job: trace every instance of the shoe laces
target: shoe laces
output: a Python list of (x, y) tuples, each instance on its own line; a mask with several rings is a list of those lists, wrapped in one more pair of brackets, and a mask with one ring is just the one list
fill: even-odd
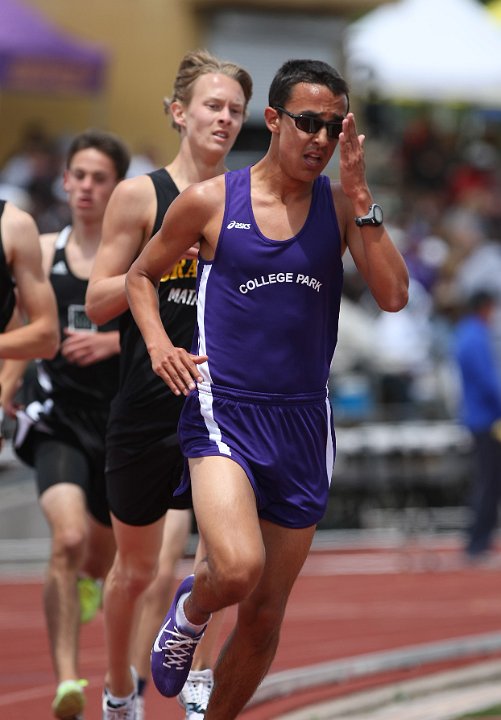
[(178, 670), (185, 670), (187, 662), (190, 662), (195, 648), (201, 639), (201, 635), (193, 637), (180, 632), (176, 626), (173, 630), (166, 630), (171, 637), (165, 641), (162, 649), (169, 652), (164, 657), (163, 665), (168, 668), (172, 667)]
[(198, 687), (198, 680), (192, 680), (188, 678), (183, 687), (180, 694), (180, 698), (181, 702), (185, 707), (188, 705), (198, 705), (199, 698)]
[(205, 714), (213, 686), (213, 675), (211, 671), (195, 671), (193, 675), (189, 676), (179, 696), (180, 704), (187, 710), (186, 719), (191, 718), (197, 718)]
[(199, 704), (202, 709), (206, 710), (212, 690), (214, 682), (212, 672), (209, 676), (200, 678), (198, 682), (199, 682)]

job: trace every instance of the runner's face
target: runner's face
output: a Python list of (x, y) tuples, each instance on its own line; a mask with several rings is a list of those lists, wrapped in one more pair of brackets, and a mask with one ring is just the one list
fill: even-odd
[(215, 73), (200, 76), (194, 84), (192, 98), (184, 113), (184, 126), (189, 143), (204, 155), (209, 154), (216, 161), (227, 155), (231, 149), (242, 126), (245, 110), (245, 97), (239, 82), (223, 74)]
[(111, 194), (117, 183), (117, 179), (115, 167), (111, 159), (105, 154), (95, 148), (87, 148), (76, 153), (71, 160), (70, 166), (64, 173), (64, 189), (68, 195), (68, 202), (74, 215), (90, 220), (102, 220), (106, 206)]
[[(325, 126), (314, 134), (310, 134), (297, 128), (293, 119), (284, 113), (280, 114), (280, 127), (279, 150), (281, 161), (295, 176), (299, 173), (301, 179), (313, 179), (320, 175), (333, 155), (338, 142), (338, 138), (329, 138)], [(348, 108), (348, 102), (345, 95), (336, 96), (324, 85), (305, 83), (298, 83), (293, 89), (290, 97), (286, 104), (285, 110), (296, 115), (302, 114), (315, 116), (324, 121), (336, 120), (346, 115)]]

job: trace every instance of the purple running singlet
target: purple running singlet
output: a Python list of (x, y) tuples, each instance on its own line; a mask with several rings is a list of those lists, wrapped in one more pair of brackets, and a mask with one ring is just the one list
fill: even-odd
[(199, 367), (204, 382), (186, 400), (178, 428), (183, 453), (188, 458), (218, 455), (230, 457), (244, 468), (254, 489), (260, 517), (288, 527), (306, 527), (317, 522), (325, 511), (335, 453), (335, 440), (326, 388), (336, 341), (343, 276), (340, 236), (329, 179), (322, 175), (314, 183), (310, 209), (304, 226), (296, 236), (284, 241), (267, 238), (260, 232), (253, 214), (250, 191), (250, 172), (248, 168), (227, 173), (225, 212), (214, 260), (210, 262), (200, 258), (197, 277), (198, 307), (193, 352), (210, 358)]

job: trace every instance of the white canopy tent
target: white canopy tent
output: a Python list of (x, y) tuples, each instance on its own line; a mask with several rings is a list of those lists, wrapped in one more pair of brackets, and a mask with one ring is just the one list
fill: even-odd
[(350, 25), (345, 33), (346, 74), (354, 92), (360, 93), (374, 91), (382, 98), (397, 100), (417, 100), (447, 103), (464, 103), (494, 108), (501, 107), (501, 29), (489, 11), (476, 0), (400, 0), (370, 12)]

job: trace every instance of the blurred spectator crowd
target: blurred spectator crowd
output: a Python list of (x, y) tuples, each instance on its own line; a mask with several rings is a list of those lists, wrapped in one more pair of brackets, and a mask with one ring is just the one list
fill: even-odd
[[(25, 128), (19, 147), (15, 148), (0, 170), (0, 197), (9, 200), (32, 215), (35, 219), (40, 233), (57, 232), (70, 222), (70, 215), (66, 195), (63, 189), (64, 158), (72, 138), (65, 136), (54, 138), (39, 124), (34, 122)], [(132, 156), (128, 177), (155, 170), (161, 164), (154, 155), (154, 151), (149, 148)]]
[(395, 121), (396, 109), (368, 105), (366, 152), (370, 185), (375, 196), (385, 209), (385, 220), (406, 260), (411, 278), (408, 308), (394, 315), (377, 311), (355, 273), (345, 266), (345, 300), (339, 334), (344, 334), (334, 361), (331, 385), (339, 417), (348, 421), (362, 419), (457, 419), (460, 392), (458, 375), (451, 351), (452, 333), (472, 294), (479, 289), (488, 289), (498, 297), (494, 334), (501, 372), (501, 116), (482, 116), (450, 111), (447, 123), (436, 121), (430, 108), (417, 111), (401, 110), (399, 120)]

